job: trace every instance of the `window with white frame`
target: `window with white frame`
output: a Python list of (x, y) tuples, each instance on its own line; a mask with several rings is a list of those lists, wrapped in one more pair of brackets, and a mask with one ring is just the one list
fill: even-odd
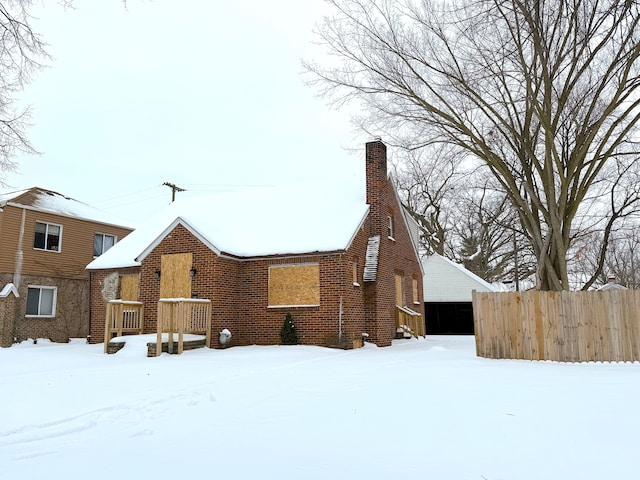
[(30, 317), (54, 317), (55, 315), (57, 291), (56, 287), (32, 285), (28, 286), (26, 306), (26, 315)]
[(35, 222), (34, 244), (34, 248), (37, 249), (53, 251), (60, 251), (62, 226), (43, 222)]
[(116, 236), (107, 234), (96, 233), (94, 237), (94, 257), (97, 257), (103, 254), (115, 244), (117, 240)]

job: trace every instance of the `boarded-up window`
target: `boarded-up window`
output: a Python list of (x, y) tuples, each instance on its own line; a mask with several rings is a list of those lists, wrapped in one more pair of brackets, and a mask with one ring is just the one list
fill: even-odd
[(138, 301), (139, 281), (139, 275), (124, 275), (120, 277), (120, 299), (127, 301)]
[(403, 306), (404, 302), (403, 301), (403, 283), (402, 278), (403, 280), (402, 274), (395, 273), (395, 287), (396, 305), (399, 306)]
[(176, 254), (162, 255), (161, 260), (161, 275), (160, 298), (191, 298), (191, 281), (190, 270), (192, 266), (193, 253), (184, 253), (182, 254)]
[(412, 279), (413, 303), (415, 304), (420, 304), (419, 297), (418, 280), (415, 278)]
[(319, 270), (319, 264), (315, 264), (285, 265), (270, 266), (269, 271), (268, 300), (268, 305), (272, 307), (295, 306), (314, 306), (319, 305), (320, 301)]

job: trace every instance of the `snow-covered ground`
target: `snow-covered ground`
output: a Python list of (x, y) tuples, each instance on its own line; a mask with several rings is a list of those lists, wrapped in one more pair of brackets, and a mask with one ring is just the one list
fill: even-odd
[(147, 359), (144, 346), (132, 341), (117, 355), (104, 355), (102, 345), (26, 342), (0, 351), (0, 479), (61, 479), (70, 480), (171, 478), (284, 479), (471, 479), (475, 480), (640, 479), (638, 458), (640, 430), (640, 364), (568, 364), (475, 358), (473, 337), (451, 337), (396, 341), (391, 348), (367, 347), (349, 351), (304, 346), (238, 347), (222, 350), (199, 350)]

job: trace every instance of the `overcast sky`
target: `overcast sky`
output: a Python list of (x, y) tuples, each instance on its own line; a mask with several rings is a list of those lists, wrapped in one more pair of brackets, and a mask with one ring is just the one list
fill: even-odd
[(18, 156), (19, 172), (8, 175), (9, 190), (41, 186), (135, 221), (169, 204), (172, 192), (161, 184), (168, 181), (186, 189), (192, 194), (234, 188), (239, 185), (274, 185), (340, 175), (362, 176), (365, 158), (348, 151), (368, 139), (355, 136), (346, 112), (333, 112), (311, 87), (303, 85), (300, 60), (318, 57), (311, 28), (320, 21), (327, 7), (321, 0), (259, 0), (225, 1), (195, 0), (129, 0), (126, 10), (119, 0), (75, 0), (75, 10), (64, 10), (52, 0), (46, 0), (34, 9), (34, 26), (50, 45), (52, 64), (27, 87), (21, 98), (34, 109), (29, 135), (40, 156)]

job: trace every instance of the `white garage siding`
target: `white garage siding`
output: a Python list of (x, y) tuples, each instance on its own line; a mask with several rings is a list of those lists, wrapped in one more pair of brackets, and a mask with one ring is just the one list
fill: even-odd
[(439, 302), (472, 302), (472, 291), (489, 292), (498, 291), (492, 285), (463, 267), (462, 265), (453, 262), (438, 254), (434, 254), (423, 259), (422, 263), (424, 271), (423, 283), (425, 300), (426, 303)]

